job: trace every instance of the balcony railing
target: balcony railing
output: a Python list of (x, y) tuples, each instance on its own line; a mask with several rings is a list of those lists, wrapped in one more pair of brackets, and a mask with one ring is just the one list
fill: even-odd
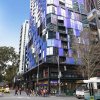
[(64, 23), (59, 23), (58, 21), (58, 26), (64, 26)]
[(66, 31), (64, 30), (60, 30), (59, 28), (59, 33), (66, 33)]
[(69, 48), (66, 46), (67, 44), (66, 45), (62, 45), (61, 47), (67, 49)]
[(66, 41), (67, 41), (67, 38), (61, 37), (60, 38), (61, 40)]

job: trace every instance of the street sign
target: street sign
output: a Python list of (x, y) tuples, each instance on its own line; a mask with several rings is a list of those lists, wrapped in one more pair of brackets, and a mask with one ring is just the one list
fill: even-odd
[(60, 75), (58, 75), (58, 78), (60, 78)]
[(59, 74), (61, 78), (61, 71), (59, 71)]

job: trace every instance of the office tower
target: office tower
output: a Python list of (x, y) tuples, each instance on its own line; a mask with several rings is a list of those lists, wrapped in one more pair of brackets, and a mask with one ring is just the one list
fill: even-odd
[(26, 20), (25, 21), (21, 27), (20, 38), (19, 51), (20, 60), (19, 65), (19, 69), (18, 73), (20, 73), (20, 74), (24, 72), (24, 68), (25, 64), (24, 65), (25, 61), (25, 49), (28, 42), (28, 36), (29, 26), (29, 22), (30, 21)]
[[(75, 87), (75, 81), (83, 78), (81, 76), (76, 70), (77, 65), (81, 62), (78, 62), (77, 60), (77, 64), (73, 57), (72, 48), (72, 40), (73, 42), (72, 36), (74, 35), (76, 39), (80, 36), (80, 32), (86, 27), (88, 27), (87, 21), (87, 17), (85, 14), (85, 9), (84, 0), (36, 0), (31, 0), (30, 5), (30, 13), (29, 30), (28, 39), (29, 37), (29, 42), (27, 46), (27, 54), (28, 66), (25, 70), (24, 77), (26, 84), (27, 87), (32, 87), (30, 88), (36, 89), (36, 85), (37, 86), (41, 89), (46, 88), (50, 91), (54, 89), (55, 89), (56, 92), (60, 91), (58, 89), (58, 81), (60, 84), (61, 82), (61, 92), (65, 92), (65, 90), (72, 89)], [(59, 76), (61, 78), (60, 82), (58, 80)], [(58, 72), (60, 73), (58, 76)]]
[(100, 10), (100, 0), (85, 0), (85, 6), (86, 12), (87, 14), (93, 10), (94, 9)]

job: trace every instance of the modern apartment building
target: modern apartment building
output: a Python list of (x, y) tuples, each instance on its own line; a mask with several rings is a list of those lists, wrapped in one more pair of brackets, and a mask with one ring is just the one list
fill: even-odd
[(30, 21), (26, 20), (25, 21), (21, 27), (20, 38), (19, 51), (20, 60), (19, 64), (19, 68), (18, 75), (20, 72), (20, 74), (24, 72), (24, 68), (25, 64), (24, 65), (25, 61), (25, 49), (28, 42), (28, 36), (29, 26), (29, 22)]
[(94, 9), (100, 10), (100, 0), (85, 0), (85, 6), (86, 12), (87, 14), (93, 10)]
[(92, 31), (93, 33), (94, 31), (94, 35), (95, 34), (97, 38), (95, 39), (98, 41), (100, 41), (100, 11), (95, 9), (93, 9), (90, 13), (89, 12), (87, 17), (90, 27), (90, 28)]
[[(85, 7), (84, 0), (31, 0), (30, 3), (30, 15), (29, 28), (29, 32), (28, 36), (29, 42), (27, 46), (27, 69), (25, 66), (24, 76), (26, 87), (36, 89), (36, 85), (37, 86), (41, 89), (46, 88), (50, 91), (54, 89), (55, 89), (56, 93), (58, 92), (58, 79), (60, 76), (61, 89), (61, 93), (65, 92), (65, 90), (70, 90), (75, 88), (75, 81), (78, 80), (82, 79), (82, 78), (81, 74), (76, 71), (77, 65), (81, 63), (77, 61), (77, 64), (73, 57), (72, 48), (72, 43), (73, 41), (72, 36), (74, 35), (76, 40), (80, 36), (80, 32), (84, 30), (84, 28), (88, 27), (87, 18), (86, 14), (85, 13)], [(60, 73), (58, 76), (58, 72)]]

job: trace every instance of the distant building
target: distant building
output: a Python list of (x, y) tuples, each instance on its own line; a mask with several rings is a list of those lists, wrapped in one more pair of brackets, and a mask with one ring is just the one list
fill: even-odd
[(87, 14), (93, 10), (94, 9), (100, 10), (100, 0), (85, 0), (85, 6), (86, 12)]
[(29, 26), (29, 22), (30, 21), (26, 20), (25, 21), (21, 27), (20, 38), (19, 51), (20, 60), (19, 65), (19, 69), (18, 73), (20, 73), (20, 74), (24, 72), (25, 58), (25, 49), (28, 42), (28, 36)]

